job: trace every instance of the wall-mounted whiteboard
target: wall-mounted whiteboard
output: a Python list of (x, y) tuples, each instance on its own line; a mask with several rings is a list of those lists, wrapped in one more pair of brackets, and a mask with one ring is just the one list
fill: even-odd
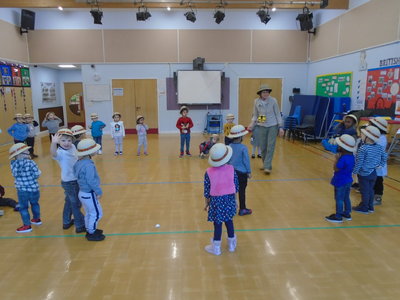
[(97, 84), (93, 85), (86, 85), (86, 96), (88, 101), (111, 101), (111, 93), (110, 86), (106, 84)]
[(221, 71), (177, 71), (177, 78), (178, 104), (221, 104)]

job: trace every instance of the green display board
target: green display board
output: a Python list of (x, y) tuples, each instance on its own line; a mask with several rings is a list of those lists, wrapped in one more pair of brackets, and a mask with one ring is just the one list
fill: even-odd
[(31, 83), (30, 82), (30, 73), (28, 68), (21, 68), (22, 85), (24, 87), (30, 87)]
[(333, 97), (351, 97), (352, 76), (352, 72), (345, 73), (339, 73), (320, 75), (316, 77), (316, 95), (320, 96)]

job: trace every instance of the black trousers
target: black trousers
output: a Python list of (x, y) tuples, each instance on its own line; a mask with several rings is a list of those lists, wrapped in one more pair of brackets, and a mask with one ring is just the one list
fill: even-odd
[(245, 195), (248, 179), (248, 174), (237, 171), (236, 170), (237, 177), (238, 175), (239, 187), (239, 203), (240, 209), (246, 209), (246, 193)]
[(35, 141), (35, 137), (27, 137), (26, 142), (27, 145), (31, 147), (29, 150), (30, 154), (34, 154), (34, 147)]
[(374, 187), (374, 191), (375, 195), (379, 195), (382, 196), (383, 194), (384, 187), (383, 184), (383, 177), (381, 176), (377, 176), (377, 177)]

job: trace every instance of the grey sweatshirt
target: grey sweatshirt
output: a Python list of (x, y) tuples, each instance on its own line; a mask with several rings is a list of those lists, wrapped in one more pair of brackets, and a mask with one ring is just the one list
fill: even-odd
[(62, 121), (60, 118), (56, 117), (52, 120), (44, 120), (42, 123), (42, 127), (47, 127), (49, 132), (50, 133), (54, 134), (55, 133), (59, 130), (59, 124), (63, 122)]
[(79, 190), (83, 192), (89, 193), (93, 191), (98, 196), (102, 195), (102, 190), (100, 187), (100, 180), (94, 163), (89, 157), (78, 160), (74, 166), (74, 174), (77, 179), (79, 186)]

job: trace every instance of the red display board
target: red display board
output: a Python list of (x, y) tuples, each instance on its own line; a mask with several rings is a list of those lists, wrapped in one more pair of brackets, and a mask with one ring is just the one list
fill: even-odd
[(20, 68), (18, 67), (11, 67), (12, 74), (13, 86), (22, 86), (21, 73)]
[(399, 107), (400, 99), (400, 65), (399, 65), (389, 67), (373, 69), (368, 70), (367, 77), (366, 94), (365, 109), (371, 109), (375, 111), (375, 114), (384, 115), (394, 117), (396, 107)]

